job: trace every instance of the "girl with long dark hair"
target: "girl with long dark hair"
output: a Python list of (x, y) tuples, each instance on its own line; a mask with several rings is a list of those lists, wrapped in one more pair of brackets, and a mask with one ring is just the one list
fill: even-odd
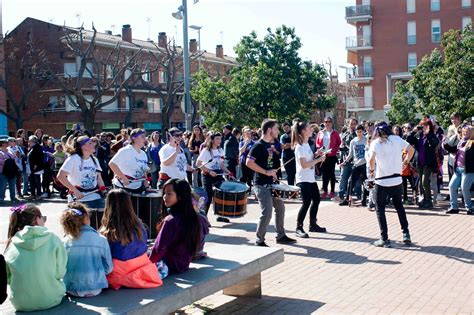
[(168, 213), (157, 227), (158, 234), (149, 259), (154, 263), (156, 263), (161, 260), (168, 266), (170, 274), (183, 272), (189, 269), (189, 266), (196, 253), (203, 247), (204, 237), (208, 232), (208, 223), (205, 217), (198, 215), (193, 205), (191, 189), (190, 185), (184, 180), (174, 178), (167, 181), (163, 186), (163, 197), (164, 205), (167, 209)]
[(320, 152), (313, 154), (308, 142), (309, 139), (312, 134), (312, 128), (307, 122), (296, 122), (291, 129), (291, 146), (294, 150), (296, 163), (296, 176), (295, 174), (296, 185), (301, 188), (301, 193), (303, 201), (297, 216), (297, 221), (296, 236), (303, 238), (308, 238), (308, 234), (303, 230), (303, 222), (309, 208), (310, 210), (310, 221), (309, 232), (326, 232), (325, 228), (318, 226), (316, 218), (320, 201), (319, 189), (316, 182), (314, 169), (316, 164), (324, 162), (326, 157)]
[[(187, 145), (192, 154), (192, 167), (196, 167), (197, 158), (198, 158), (200, 151), (201, 144), (204, 143), (205, 139), (202, 128), (198, 125), (193, 126), (193, 131)], [(201, 173), (198, 169), (198, 171), (192, 174), (192, 186), (202, 187), (202, 182)]]

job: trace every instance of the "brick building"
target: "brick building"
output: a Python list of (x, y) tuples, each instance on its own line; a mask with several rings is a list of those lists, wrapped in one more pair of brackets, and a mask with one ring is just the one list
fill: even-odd
[(411, 80), (411, 71), (421, 60), (425, 55), (430, 54), (433, 49), (439, 47), (442, 34), (451, 29), (461, 29), (472, 22), (474, 11), (471, 0), (356, 0), (356, 5), (346, 7), (346, 21), (355, 27), (356, 37), (346, 37), (346, 48), (348, 52), (348, 61), (355, 67), (349, 71), (348, 80), (351, 84), (356, 84), (359, 88), (357, 97), (349, 98), (347, 102), (348, 111), (363, 119), (381, 119), (390, 107), (390, 100), (394, 92), (396, 80)]
[[(66, 48), (64, 38), (66, 32), (77, 31), (77, 29), (53, 24), (31, 18), (25, 18), (7, 37), (13, 39), (5, 44), (5, 53), (25, 54), (26, 48), (26, 38), (31, 38), (37, 51), (43, 51), (47, 57), (55, 73), (73, 78), (77, 75), (79, 65), (73, 53)], [(157, 93), (138, 85), (133, 87), (130, 93), (121, 90), (118, 99), (97, 112), (95, 122), (95, 132), (110, 131), (117, 132), (123, 125), (129, 114), (131, 126), (144, 128), (148, 130), (160, 130), (162, 125), (162, 103)], [(81, 122), (80, 112), (76, 107), (71, 105), (69, 98), (64, 96), (64, 92), (60, 89), (53, 87), (45, 82), (40, 82), (38, 90), (30, 98), (24, 111), (26, 115), (36, 112), (41, 112), (33, 119), (25, 122), (23, 127), (29, 132), (33, 132), (37, 128), (41, 128), (51, 135), (57, 137), (63, 134), (75, 123)], [(123, 25), (122, 34), (116, 35), (109, 31), (96, 33), (97, 54), (106, 53), (118, 43), (123, 51), (132, 51), (142, 48), (148, 52), (160, 53), (159, 49), (163, 48), (168, 41), (166, 33), (159, 33), (157, 45), (150, 41), (133, 39), (131, 25)], [(224, 54), (222, 45), (217, 45), (215, 54), (207, 52), (198, 52), (198, 45), (196, 39), (191, 39), (189, 45), (190, 53), (199, 56), (190, 63), (191, 75), (199, 70), (199, 65), (207, 69), (211, 76), (225, 76), (230, 69), (235, 66), (235, 59)], [(184, 104), (178, 102), (170, 118), (171, 126), (184, 127)], [(146, 80), (160, 85), (165, 85), (167, 78), (163, 70), (146, 74)], [(86, 97), (94, 87), (94, 80), (90, 79), (90, 89), (86, 87), (81, 90)], [(84, 29), (85, 38), (91, 39), (93, 32)], [(96, 66), (91, 64), (86, 66), (93, 72), (97, 72)], [(134, 105), (130, 111), (130, 101), (141, 104), (137, 109)], [(177, 80), (183, 80), (182, 67), (177, 76)], [(15, 127), (10, 121), (8, 128), (11, 134)], [(113, 96), (105, 95), (103, 99), (111, 98)], [(177, 97), (184, 93), (180, 90)]]
[[(2, 4), (0, 0), (0, 60), (4, 59), (3, 33), (2, 22), (2, 13), (3, 15)], [(7, 133), (7, 120), (6, 116), (0, 113), (0, 135), (6, 135)], [(6, 111), (7, 110), (6, 101), (6, 97), (5, 93), (3, 89), (0, 89), (0, 110)], [(0, 63), (0, 77), (5, 78), (5, 74), (4, 63)]]

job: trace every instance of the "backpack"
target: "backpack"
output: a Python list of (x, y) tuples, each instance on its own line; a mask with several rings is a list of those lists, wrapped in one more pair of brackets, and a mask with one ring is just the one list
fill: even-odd
[(9, 179), (11, 179), (17, 176), (19, 169), (14, 159), (10, 158), (9, 158), (5, 160), (5, 161), (2, 174)]

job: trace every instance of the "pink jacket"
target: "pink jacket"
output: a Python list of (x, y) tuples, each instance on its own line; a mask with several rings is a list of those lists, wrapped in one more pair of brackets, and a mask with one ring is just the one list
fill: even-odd
[[(333, 129), (333, 130), (330, 135), (330, 137), (329, 148), (324, 148), (327, 149), (332, 149), (331, 153), (327, 155), (328, 157), (335, 156), (339, 150), (342, 141), (337, 131)], [(319, 149), (323, 146), (324, 130), (320, 130), (318, 134), (316, 141), (316, 145), (317, 149)]]

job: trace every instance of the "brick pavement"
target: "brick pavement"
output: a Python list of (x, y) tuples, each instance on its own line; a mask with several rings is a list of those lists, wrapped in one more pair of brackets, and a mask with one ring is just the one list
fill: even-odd
[[(310, 233), (310, 239), (298, 239), (298, 244), (287, 246), (277, 245), (274, 240), (273, 225), (269, 229), (267, 236), (269, 246), (282, 246), (285, 250), (285, 262), (267, 271), (262, 274), (263, 298), (259, 299), (227, 297), (220, 292), (204, 299), (181, 311), (196, 314), (206, 313), (225, 314), (308, 314), (312, 313), (389, 314), (413, 314), (417, 313), (436, 314), (473, 314), (474, 265), (474, 217), (462, 214), (445, 216), (446, 202), (433, 211), (423, 211), (408, 206), (408, 218), (414, 246), (406, 247), (401, 242), (402, 236), (397, 216), (393, 209), (388, 208), (389, 235), (392, 241), (393, 249), (374, 248), (370, 243), (379, 237), (376, 214), (361, 207), (341, 207), (331, 201), (323, 201), (318, 216), (320, 224), (328, 228), (328, 234)], [(259, 208), (252, 201), (246, 217), (234, 220), (229, 224), (218, 223), (211, 217), (213, 227), (208, 241), (213, 242), (252, 245)], [(41, 204), (41, 209), (48, 217), (47, 226), (61, 236), (61, 229), (57, 222), (64, 203), (57, 200)], [(293, 235), (299, 202), (289, 202), (287, 206), (285, 225), (289, 235)], [(0, 242), (5, 239), (7, 228), (8, 207), (0, 207)]]

